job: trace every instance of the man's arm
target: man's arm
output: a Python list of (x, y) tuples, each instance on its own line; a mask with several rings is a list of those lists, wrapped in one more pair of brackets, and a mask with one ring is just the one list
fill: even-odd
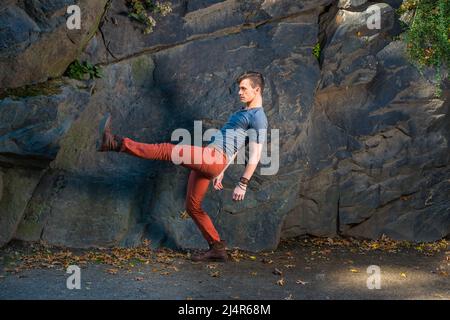
[[(242, 177), (249, 180), (253, 174), (256, 168), (261, 157), (262, 150), (263, 144), (255, 141), (250, 141), (249, 146), (250, 150), (249, 161), (245, 169)], [(247, 186), (240, 181), (236, 186), (233, 193), (233, 200), (243, 200), (245, 196)]]
[(219, 175), (219, 176), (223, 175), (226, 170), (228, 167), (234, 160), (238, 153), (239, 152), (235, 152), (231, 159), (227, 164), (226, 166)]
[(258, 143), (255, 141), (249, 141), (249, 161), (244, 171), (243, 176), (249, 180), (252, 176), (254, 172), (256, 169), (261, 157), (263, 145), (262, 143)]
[[(261, 157), (261, 156), (263, 145), (262, 143), (257, 143), (253, 141), (250, 141), (249, 144), (250, 153), (249, 158), (249, 162), (247, 165), (243, 176), (249, 179), (252, 175), (257, 166), (258, 163)], [(235, 152), (231, 159), (223, 170), (220, 175), (224, 174), (224, 173), (228, 167), (234, 160), (240, 150), (236, 151), (238, 152)], [(254, 167), (249, 167), (250, 164), (254, 164)], [(246, 174), (244, 174), (248, 172), (249, 177), (248, 178)]]
[(251, 120), (247, 133), (249, 137), (249, 161), (244, 171), (244, 172), (234, 190), (233, 195), (233, 199), (238, 201), (244, 199), (248, 183), (254, 172), (260, 160), (263, 148), (263, 144), (266, 140), (267, 131), (268, 125), (267, 119), (264, 113), (257, 113)]
[(218, 176), (213, 179), (213, 185), (216, 190), (220, 190), (223, 189), (223, 186), (221, 182), (223, 178), (224, 174), (224, 173), (228, 167), (234, 160), (235, 157), (237, 156), (238, 152), (235, 152), (231, 159), (227, 164), (226, 166)]

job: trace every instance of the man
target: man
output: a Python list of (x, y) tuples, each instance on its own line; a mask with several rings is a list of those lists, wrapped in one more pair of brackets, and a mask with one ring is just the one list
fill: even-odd
[[(100, 125), (101, 147), (97, 150), (102, 152), (109, 151), (124, 152), (139, 157), (147, 159), (170, 161), (191, 169), (188, 184), (185, 204), (186, 210), (196, 224), (211, 248), (206, 253), (191, 256), (193, 261), (227, 261), (226, 242), (221, 239), (208, 214), (202, 209), (201, 205), (211, 180), (215, 189), (219, 190), (223, 189), (222, 180), (226, 169), (236, 156), (241, 147), (245, 146), (246, 138), (248, 136), (249, 150), (249, 160), (244, 172), (234, 189), (232, 197), (234, 201), (240, 201), (244, 199), (247, 186), (260, 160), (263, 144), (266, 139), (268, 123), (262, 104), (262, 96), (264, 88), (264, 78), (259, 72), (248, 71), (239, 76), (236, 81), (239, 86), (239, 98), (245, 105), (231, 115), (225, 125), (211, 138), (212, 142), (206, 146), (179, 145), (177, 149), (175, 144), (169, 143), (163, 143), (147, 144), (134, 141), (129, 138), (111, 134), (111, 118), (109, 114), (105, 116)], [(201, 161), (192, 161), (196, 153), (202, 156)], [(191, 161), (186, 161), (183, 156), (190, 155)]]

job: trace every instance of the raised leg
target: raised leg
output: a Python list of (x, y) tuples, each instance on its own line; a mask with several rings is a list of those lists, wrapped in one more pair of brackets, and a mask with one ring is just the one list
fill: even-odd
[(178, 145), (171, 143), (153, 143), (151, 144), (138, 142), (125, 137), (122, 142), (121, 151), (140, 158), (155, 160), (170, 161), (175, 164), (183, 166), (201, 173), (202, 175), (211, 179), (220, 174), (226, 165), (227, 161), (226, 156), (213, 148), (189, 145)]

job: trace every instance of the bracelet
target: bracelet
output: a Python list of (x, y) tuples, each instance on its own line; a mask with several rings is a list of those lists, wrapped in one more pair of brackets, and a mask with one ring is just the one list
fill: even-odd
[(241, 182), (238, 182), (239, 185), (244, 188), (247, 188), (248, 185)]
[(239, 183), (236, 185), (243, 190), (246, 191), (246, 188), (242, 187), (243, 186)]
[(241, 187), (241, 186), (238, 185), (238, 187), (242, 189), (244, 191), (246, 191), (246, 189)]
[(242, 176), (240, 179), (240, 183), (241, 181), (242, 183), (247, 185), (249, 183), (249, 179), (246, 178)]

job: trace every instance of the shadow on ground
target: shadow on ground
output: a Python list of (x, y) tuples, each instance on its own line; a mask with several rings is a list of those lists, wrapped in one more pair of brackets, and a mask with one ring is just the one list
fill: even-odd
[[(335, 239), (301, 237), (282, 241), (276, 251), (253, 253), (233, 249), (229, 250), (230, 261), (226, 263), (197, 263), (189, 260), (190, 252), (176, 252), (168, 249), (150, 250), (148, 246), (130, 249), (72, 250), (19, 243), (13, 243), (0, 250), (0, 299), (192, 299), (294, 299), (450, 299), (450, 258), (449, 243), (445, 240), (429, 244), (416, 244), (392, 241), (388, 239), (377, 241), (364, 241), (352, 239)], [(72, 263), (81, 267), (81, 289), (67, 290), (66, 282), (70, 274), (66, 273), (66, 267)], [(373, 265), (380, 267), (380, 289), (368, 289), (367, 282), (372, 273), (368, 273), (368, 267)]]

